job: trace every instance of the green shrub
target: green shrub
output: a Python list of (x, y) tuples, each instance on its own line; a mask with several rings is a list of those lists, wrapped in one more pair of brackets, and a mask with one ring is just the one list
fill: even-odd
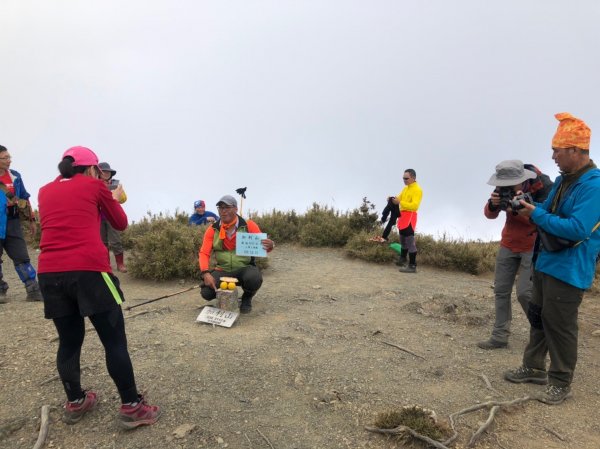
[(348, 224), (354, 233), (358, 233), (364, 231), (371, 232), (378, 228), (378, 216), (377, 212), (374, 212), (376, 206), (368, 200), (367, 197), (363, 197), (361, 206), (358, 208), (351, 211), (347, 216)]
[(21, 220), (21, 227), (23, 234), (25, 240), (28, 246), (34, 249), (38, 249), (39, 247), (41, 236), (41, 228), (39, 220), (39, 215), (37, 210), (33, 211), (36, 218), (36, 230), (35, 235), (32, 235), (30, 231), (30, 222), (23, 220)]
[(132, 249), (135, 244), (135, 240), (139, 237), (156, 228), (156, 224), (159, 223), (170, 222), (182, 224), (187, 226), (189, 217), (184, 213), (176, 210), (175, 215), (171, 217), (167, 214), (160, 213), (158, 214), (153, 214), (149, 211), (147, 211), (146, 216), (138, 222), (132, 222), (125, 231), (124, 230), (121, 234), (122, 243), (125, 249)]
[[(391, 249), (387, 243), (378, 243), (370, 241), (368, 239), (374, 236), (370, 233), (364, 231), (354, 235), (350, 238), (345, 246), (345, 251), (348, 256), (370, 262), (381, 263), (388, 263), (397, 259), (398, 255), (395, 251)], [(391, 238), (392, 241), (397, 239)]]
[(419, 262), (438, 268), (462, 271), (473, 274), (480, 274), (486, 272), (493, 271), (495, 266), (495, 260), (499, 245), (497, 242), (467, 241), (460, 239), (455, 240), (443, 235), (441, 239), (435, 240), (432, 236), (419, 234), (417, 237), (417, 244), (419, 255)]
[(258, 223), (261, 231), (267, 233), (269, 238), (279, 243), (297, 242), (300, 228), (300, 218), (294, 210), (287, 212), (278, 211), (274, 209), (270, 212), (256, 217), (252, 219)]
[(144, 279), (163, 280), (176, 278), (193, 279), (199, 279), (198, 254), (206, 226), (189, 226), (183, 223), (175, 217), (155, 217), (140, 224), (139, 227), (132, 225), (128, 243), (132, 246), (131, 257), (128, 263), (129, 272), (135, 277)]
[(353, 232), (349, 224), (348, 217), (333, 209), (328, 207), (313, 203), (312, 209), (308, 210), (306, 214), (302, 219), (300, 223), (299, 241), (303, 246), (312, 247), (343, 247), (347, 242)]
[[(432, 236), (418, 234), (416, 238), (418, 251), (418, 262), (427, 265), (443, 269), (467, 272), (473, 274), (479, 274), (494, 270), (496, 253), (498, 249), (498, 242), (491, 242), (473, 241), (469, 242), (450, 239), (444, 235), (440, 240), (435, 240)], [(371, 262), (384, 263), (396, 260), (397, 253), (389, 248), (389, 244), (382, 244), (369, 241), (372, 234), (364, 232), (352, 236), (345, 247), (346, 255)], [(398, 235), (393, 233), (390, 237), (390, 242), (398, 241)]]

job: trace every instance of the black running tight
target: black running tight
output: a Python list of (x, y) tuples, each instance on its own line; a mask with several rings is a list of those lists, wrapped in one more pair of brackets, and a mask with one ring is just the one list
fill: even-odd
[[(128, 353), (123, 314), (121, 308), (116, 308), (110, 311), (89, 316), (104, 347), (108, 372), (115, 383), (123, 403), (134, 402), (138, 399), (132, 364)], [(85, 334), (85, 321), (80, 315), (72, 315), (53, 319), (59, 336), (59, 345), (57, 355), (57, 368), (69, 401), (74, 401), (83, 397), (80, 380), (80, 356)]]

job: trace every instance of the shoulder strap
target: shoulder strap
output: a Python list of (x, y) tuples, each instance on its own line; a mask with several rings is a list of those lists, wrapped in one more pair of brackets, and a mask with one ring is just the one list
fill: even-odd
[[(590, 237), (600, 226), (600, 222), (598, 222), (593, 228), (590, 234)], [(575, 247), (579, 245), (590, 238), (589, 236), (585, 239), (577, 242), (572, 246)]]

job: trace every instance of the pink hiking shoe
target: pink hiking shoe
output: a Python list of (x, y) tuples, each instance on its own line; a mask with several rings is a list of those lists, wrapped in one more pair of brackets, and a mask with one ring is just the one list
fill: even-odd
[(144, 395), (138, 395), (138, 402), (130, 404), (123, 404), (120, 408), (119, 420), (122, 427), (126, 429), (133, 429), (143, 425), (151, 425), (157, 422), (163, 412), (160, 407), (147, 404), (143, 396)]
[(93, 409), (97, 402), (97, 393), (90, 391), (84, 391), (85, 396), (82, 400), (70, 402), (66, 402), (65, 407), (64, 405), (65, 413), (64, 411), (63, 421), (68, 424), (74, 424), (80, 421), (85, 414), (89, 411)]

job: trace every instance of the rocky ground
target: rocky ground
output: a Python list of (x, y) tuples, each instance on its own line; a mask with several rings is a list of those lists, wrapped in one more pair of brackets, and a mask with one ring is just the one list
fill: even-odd
[[(100, 392), (100, 406), (73, 427), (60, 421), (64, 394), (55, 372), (55, 328), (43, 317), (42, 304), (28, 302), (9, 261), (3, 267), (11, 287), (5, 304), (0, 304), (0, 448), (32, 448), (36, 442), (42, 405), (51, 405), (49, 433), (44, 447), (68, 449), (81, 448), (238, 448), (242, 449), (385, 448), (401, 447), (398, 441), (365, 430), (380, 412), (400, 409), (403, 405), (416, 404), (435, 410), (440, 418), (472, 405), (490, 400), (510, 400), (543, 391), (541, 386), (510, 384), (502, 380), (502, 370), (519, 365), (529, 329), (522, 313), (516, 309), (510, 348), (488, 352), (478, 349), (474, 343), (489, 336), (493, 315), (492, 278), (419, 267), (418, 274), (400, 274), (394, 265), (383, 266), (347, 259), (340, 250), (278, 246), (264, 275), (265, 282), (255, 301), (253, 313), (242, 316), (231, 329), (195, 323), (203, 304), (197, 289), (125, 312), (129, 345), (138, 383), (150, 399), (164, 408), (164, 415), (156, 425), (128, 432), (119, 429), (115, 420), (119, 403), (115, 388), (105, 368), (102, 348), (94, 331), (89, 331), (82, 354), (83, 385)], [(600, 339), (592, 334), (600, 328), (599, 297), (587, 295), (581, 308), (579, 361), (573, 387), (574, 397), (559, 406), (549, 406), (533, 401), (500, 413), (476, 448), (600, 448), (600, 386), (597, 380), (600, 357)], [(146, 283), (120, 274), (127, 306), (195, 285), (188, 282)], [(459, 438), (453, 447), (465, 447), (471, 435), (488, 416), (483, 411), (458, 419)]]

